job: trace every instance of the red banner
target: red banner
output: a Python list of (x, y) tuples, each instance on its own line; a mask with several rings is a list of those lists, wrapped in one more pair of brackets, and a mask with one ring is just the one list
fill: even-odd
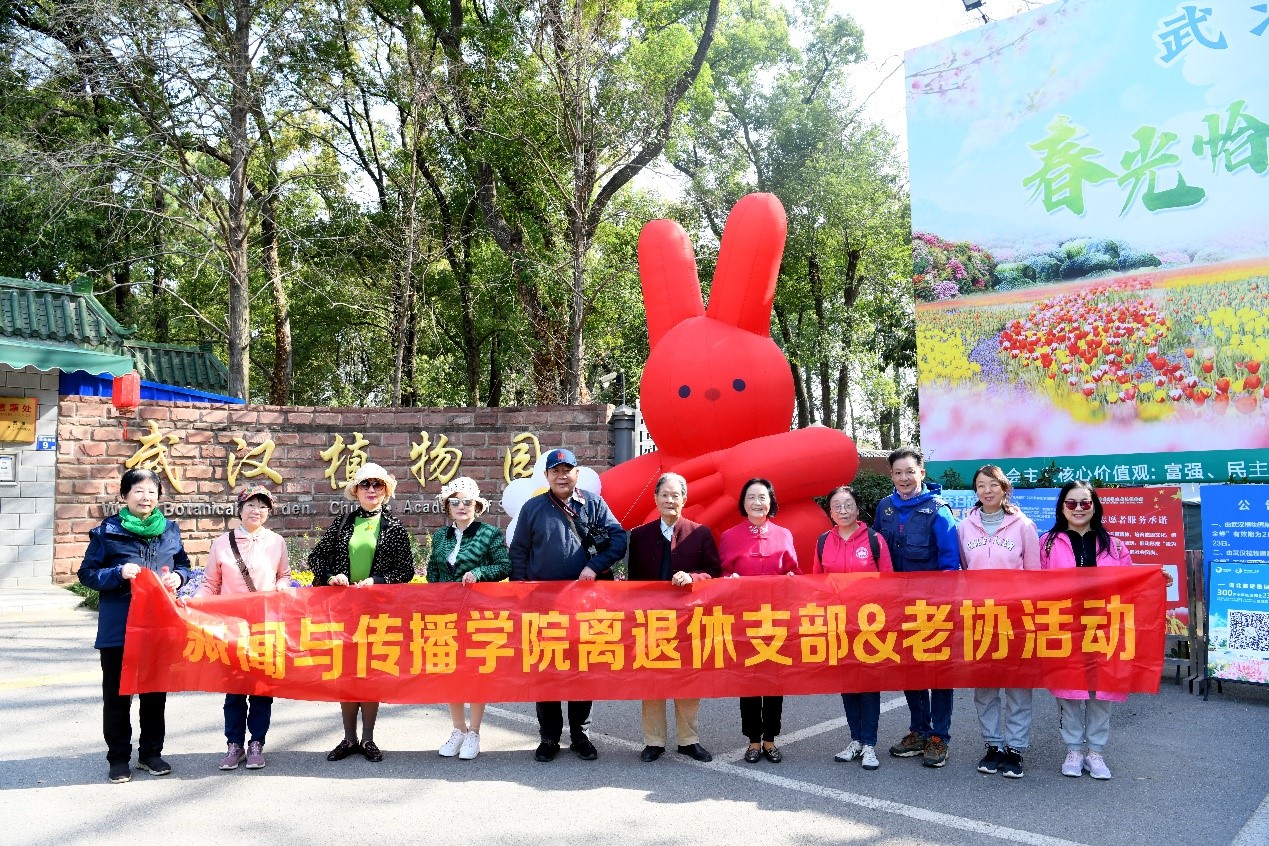
[(198, 690), (274, 695), (291, 699), (402, 702), (601, 700), (793, 694), (989, 686), (1070, 688), (1124, 692), (1157, 692), (1162, 668), (1164, 582), (1155, 568), (1125, 567), (1035, 572), (991, 571), (715, 579), (678, 589), (659, 582), (579, 582), (413, 585), (310, 589), (197, 599), (181, 609), (148, 570), (134, 580), (121, 687), (123, 692)]

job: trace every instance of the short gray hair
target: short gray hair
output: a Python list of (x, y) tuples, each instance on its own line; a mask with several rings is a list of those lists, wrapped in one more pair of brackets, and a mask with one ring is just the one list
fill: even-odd
[(677, 484), (680, 488), (685, 499), (687, 496), (688, 484), (686, 480), (682, 475), (672, 472), (662, 473), (657, 482), (654, 491), (654, 496), (659, 494), (664, 485), (672, 482)]

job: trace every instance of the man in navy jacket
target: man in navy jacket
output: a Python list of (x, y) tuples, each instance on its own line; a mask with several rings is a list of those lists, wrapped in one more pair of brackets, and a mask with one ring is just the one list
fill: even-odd
[[(566, 448), (549, 452), (545, 466), (549, 490), (527, 501), (519, 513), (509, 551), (513, 581), (593, 580), (608, 575), (613, 564), (622, 559), (627, 545), (627, 535), (602, 498), (577, 487), (579, 477), (576, 456)], [(562, 702), (537, 702), (536, 709), (541, 741), (535, 752), (536, 761), (549, 762), (558, 754), (563, 727)], [(592, 701), (569, 701), (568, 718), (571, 739), (570, 748), (583, 760), (597, 760), (597, 752), (587, 733)]]
[[(895, 450), (888, 457), (894, 491), (878, 503), (874, 529), (885, 538), (895, 572), (916, 572), (960, 569), (960, 556), (954, 516), (940, 496), (941, 486), (926, 482), (923, 455), (916, 449), (906, 447)], [(904, 690), (911, 716), (909, 733), (889, 750), (895, 757), (913, 757), (921, 755), (925, 766), (942, 767), (946, 763), (954, 692), (949, 689)]]

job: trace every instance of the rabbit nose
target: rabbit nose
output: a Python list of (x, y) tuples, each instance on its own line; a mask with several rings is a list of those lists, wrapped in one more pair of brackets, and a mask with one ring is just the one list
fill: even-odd
[(716, 401), (721, 396), (721, 392), (716, 388), (711, 387), (704, 392), (704, 397), (709, 401)]

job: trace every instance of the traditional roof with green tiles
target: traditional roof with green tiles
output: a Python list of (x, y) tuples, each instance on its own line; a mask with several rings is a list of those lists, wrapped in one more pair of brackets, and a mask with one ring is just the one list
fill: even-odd
[(215, 393), (224, 392), (228, 384), (228, 371), (209, 349), (134, 340), (135, 329), (122, 326), (93, 295), (91, 281), (83, 278), (70, 285), (52, 284), (0, 276), (0, 362), (16, 366), (32, 365), (44, 369), (84, 369), (94, 372), (128, 371), (124, 359), (131, 359), (142, 379)]

